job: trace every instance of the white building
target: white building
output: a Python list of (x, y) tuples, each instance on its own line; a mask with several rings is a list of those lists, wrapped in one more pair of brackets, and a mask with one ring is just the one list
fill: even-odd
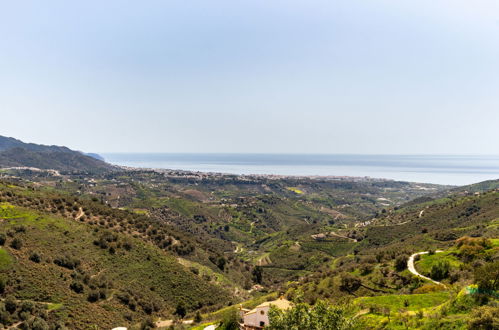
[(271, 306), (284, 310), (288, 309), (293, 306), (291, 302), (281, 297), (280, 299), (274, 301), (262, 303), (252, 310), (248, 311), (241, 308), (241, 312), (243, 320), (242, 328), (245, 330), (252, 330), (261, 329), (268, 325), (269, 325), (269, 321), (268, 314)]

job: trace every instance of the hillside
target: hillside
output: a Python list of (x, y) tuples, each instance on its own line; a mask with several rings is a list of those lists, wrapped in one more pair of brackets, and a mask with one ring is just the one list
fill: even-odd
[(108, 164), (94, 156), (90, 156), (70, 149), (65, 147), (40, 145), (31, 143), (25, 143), (17, 139), (0, 136), (0, 167), (30, 167), (40, 169), (48, 169), (60, 171), (74, 171), (97, 172), (107, 171), (114, 168), (112, 165)]
[[(0, 278), (2, 294), (5, 300), (14, 302), (9, 311), (0, 313), (3, 325), (15, 324), (24, 320), (33, 320), (30, 314), (53, 324), (61, 323), (70, 328), (109, 328), (120, 325), (132, 325), (142, 322), (150, 316), (172, 318), (174, 313), (191, 312), (196, 309), (212, 309), (232, 299), (233, 294), (208, 278), (181, 265), (174, 256), (143, 238), (109, 226), (94, 224), (83, 221), (78, 201), (60, 196), (54, 201), (55, 195), (34, 191), (30, 188), (1, 184), (0, 189), (0, 241), (3, 245), (0, 250)], [(92, 217), (96, 219), (108, 216), (94, 208)], [(54, 209), (48, 201), (53, 201), (59, 206)], [(91, 212), (86, 208), (87, 218)]]
[[(85, 199), (98, 201), (111, 206), (141, 213), (159, 223), (166, 224), (177, 231), (198, 240), (193, 245), (201, 246), (199, 251), (210, 251), (212, 260), (204, 265), (212, 266), (222, 260), (227, 265), (225, 275), (240, 287), (250, 289), (256, 284), (276, 288), (284, 281), (298, 278), (316, 269), (326, 259), (347, 253), (356, 245), (350, 240), (335, 236), (322, 242), (317, 241), (322, 233), (335, 233), (360, 221), (367, 221), (387, 208), (399, 206), (414, 198), (423, 196), (448, 188), (444, 186), (361, 178), (320, 178), (222, 175), (163, 170), (124, 170), (89, 176), (71, 175), (50, 176), (16, 171), (16, 175), (32, 182)], [(256, 265), (263, 274), (255, 284), (253, 274), (240, 272), (240, 264), (253, 270)], [(188, 255), (189, 260), (199, 262)]]
[[(359, 241), (353, 244), (351, 252), (338, 257), (318, 268), (316, 272), (290, 284), (285, 289), (287, 298), (294, 299), (301, 295), (306, 302), (312, 304), (319, 299), (325, 299), (335, 303), (350, 302), (364, 327), (390, 329), (409, 328), (428, 329), (433, 327), (445, 329), (467, 329), (472, 322), (485, 322), (487, 315), (498, 315), (497, 300), (498, 281), (493, 279), (499, 277), (499, 191), (491, 190), (477, 194), (451, 194), (446, 198), (389, 210), (376, 218), (367, 226), (344, 230), (340, 233), (348, 237), (354, 237)], [(416, 258), (415, 269), (421, 274), (441, 283), (437, 284), (418, 277), (408, 270), (409, 256), (421, 251), (431, 251)], [(484, 274), (488, 274), (492, 280), (487, 279)], [(332, 244), (326, 240), (320, 243)]]

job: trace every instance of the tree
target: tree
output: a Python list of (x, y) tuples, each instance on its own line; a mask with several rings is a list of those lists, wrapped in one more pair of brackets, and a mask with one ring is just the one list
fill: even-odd
[(5, 309), (11, 314), (15, 312), (17, 308), (17, 304), (16, 300), (12, 295), (8, 295), (5, 299), (4, 304), (5, 302)]
[(49, 326), (45, 320), (39, 317), (36, 317), (33, 321), (32, 326), (31, 324), (31, 329), (36, 330), (49, 330)]
[(218, 328), (216, 329), (225, 330), (237, 330), (240, 328), (239, 325), (239, 317), (237, 309), (234, 307), (232, 307), (225, 313), (223, 318)]
[(75, 292), (78, 293), (82, 293), (84, 291), (84, 287), (82, 283), (75, 281), (70, 284), (70, 288)]
[(299, 329), (318, 330), (336, 330), (351, 329), (354, 325), (354, 319), (346, 316), (346, 310), (341, 307), (331, 305), (320, 299), (313, 307), (304, 303), (300, 303), (290, 309), (283, 311), (271, 306), (269, 313), (269, 330), (295, 330)]
[(200, 323), (202, 321), (202, 317), (199, 311), (196, 311), (195, 317), (194, 318), (194, 322), (196, 323)]
[(435, 280), (441, 280), (447, 277), (449, 273), (450, 267), (450, 265), (448, 261), (444, 260), (443, 261), (439, 261), (432, 266), (430, 273), (430, 277)]
[(350, 274), (346, 273), (342, 275), (340, 279), (340, 290), (350, 292), (348, 293), (352, 293), (354, 292), (360, 287), (362, 283), (360, 279), (355, 276), (354, 276)]
[(476, 269), (474, 274), (475, 282), (478, 286), (479, 291), (484, 292), (490, 292), (499, 290), (499, 260), (494, 262), (485, 264), (485, 265)]
[(397, 271), (402, 271), (406, 269), (407, 265), (407, 256), (403, 255), (401, 255), (397, 257), (395, 261), (395, 267)]
[(185, 317), (185, 316), (187, 313), (187, 311), (183, 303), (182, 302), (177, 305), (177, 306), (174, 314), (178, 315), (181, 318)]
[(223, 271), (225, 267), (226, 263), (226, 259), (223, 257), (219, 257), (216, 264), (219, 269)]
[(154, 321), (149, 317), (147, 318), (141, 322), (140, 327), (141, 330), (147, 330), (156, 328)]
[(260, 284), (262, 283), (263, 275), (262, 267), (261, 266), (257, 266), (253, 269), (252, 274), (254, 282)]

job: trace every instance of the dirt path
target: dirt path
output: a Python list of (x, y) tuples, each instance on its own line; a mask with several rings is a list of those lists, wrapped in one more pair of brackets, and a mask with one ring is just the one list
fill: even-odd
[[(442, 285), (446, 286), (442, 283), (434, 280), (419, 273), (415, 268), (414, 261), (416, 256), (419, 255), (428, 254), (428, 250), (424, 252), (420, 252), (412, 254), (409, 258), (407, 263), (408, 269), (411, 273), (419, 277), (430, 281), (436, 284)], [(437, 253), (443, 252), (442, 250), (438, 250), (434, 252)]]
[(250, 223), (250, 231), (248, 232), (252, 233), (253, 231), (254, 226), (255, 222), (256, 221), (254, 221)]
[(341, 235), (335, 232), (331, 231), (330, 234), (337, 237), (342, 238), (349, 240), (353, 242), (357, 242), (357, 240), (343, 235)]
[(13, 324), (7, 327), (7, 329), (17, 329), (19, 325), (20, 325), (24, 322), (23, 321), (19, 321), (19, 322)]
[[(161, 320), (161, 319), (154, 323), (157, 328), (162, 328), (169, 327), (175, 324), (173, 320)], [(192, 320), (184, 320), (183, 319), (182, 324), (187, 325), (191, 325), (195, 322)]]
[(173, 324), (173, 320), (160, 320), (156, 322), (155, 325), (157, 328), (168, 327), (172, 326)]
[(79, 207), (79, 209), (78, 213), (75, 218), (75, 220), (79, 220), (81, 217), (85, 215), (83, 211), (82, 207)]
[(244, 250), (244, 248), (239, 245), (240, 244), (236, 242), (232, 242), (236, 245), (235, 251), (234, 249), (234, 253), (242, 253)]

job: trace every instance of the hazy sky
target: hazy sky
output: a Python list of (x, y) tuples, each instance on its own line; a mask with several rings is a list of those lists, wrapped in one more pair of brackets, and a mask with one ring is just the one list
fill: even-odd
[(294, 153), (404, 153), (499, 154), (499, 0), (395, 0), (391, 1), (277, 0), (81, 1), (0, 1), (0, 134), (38, 143), (66, 145), (75, 149), (100, 152), (271, 152)]

